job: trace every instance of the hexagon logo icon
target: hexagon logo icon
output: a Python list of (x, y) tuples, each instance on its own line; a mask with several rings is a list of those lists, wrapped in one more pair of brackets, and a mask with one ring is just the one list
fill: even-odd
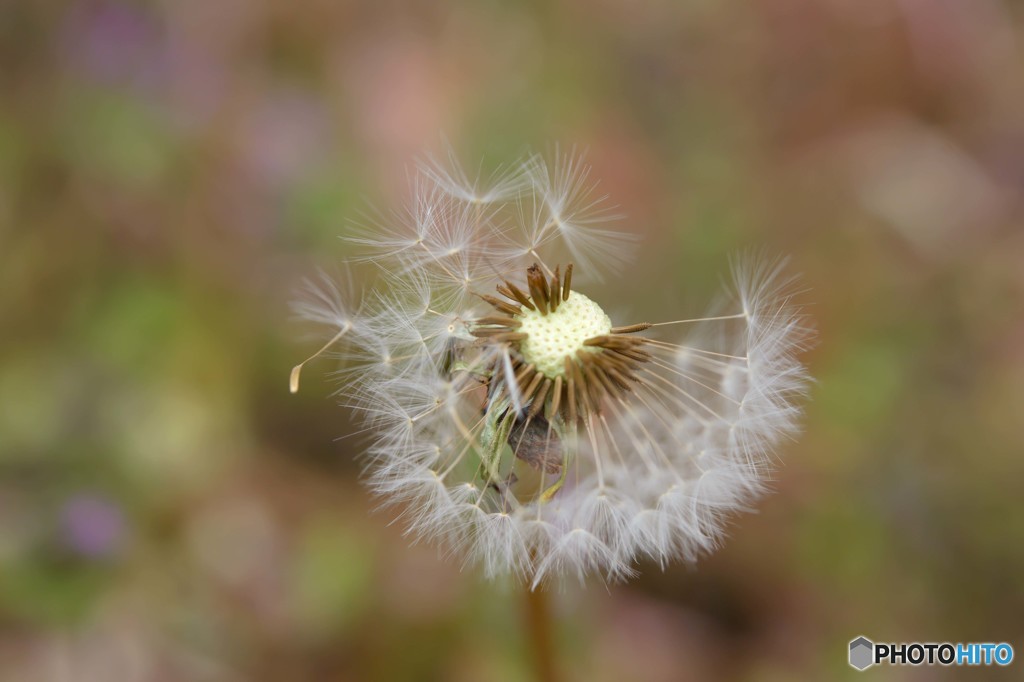
[(858, 670), (862, 671), (874, 664), (873, 657), (874, 644), (864, 636), (860, 636), (849, 643), (849, 665)]

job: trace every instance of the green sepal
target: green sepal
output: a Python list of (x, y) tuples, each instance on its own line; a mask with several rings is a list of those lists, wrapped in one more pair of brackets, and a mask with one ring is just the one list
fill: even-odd
[(480, 460), (480, 475), (493, 482), (500, 480), (500, 469), (503, 455), (506, 449), (511, 455), (511, 449), (507, 442), (509, 434), (516, 418), (515, 412), (511, 407), (508, 400), (504, 398), (490, 403), (485, 414), (484, 425), (481, 431), (481, 441), (478, 453)]

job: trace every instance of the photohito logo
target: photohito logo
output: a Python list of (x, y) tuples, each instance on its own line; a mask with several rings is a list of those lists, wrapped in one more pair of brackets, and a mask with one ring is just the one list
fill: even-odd
[(876, 664), (898, 665), (989, 666), (993, 665), (1008, 666), (1014, 659), (1014, 648), (1007, 643), (875, 643), (862, 635), (849, 642), (849, 664), (856, 669), (862, 671)]

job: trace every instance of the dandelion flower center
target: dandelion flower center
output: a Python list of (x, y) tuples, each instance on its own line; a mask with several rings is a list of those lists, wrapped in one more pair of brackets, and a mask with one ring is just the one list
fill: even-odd
[(568, 297), (551, 313), (543, 316), (539, 310), (525, 310), (517, 319), (521, 324), (519, 331), (528, 335), (522, 342), (520, 348), (524, 361), (528, 364), (533, 364), (539, 372), (552, 379), (565, 374), (564, 358), (576, 356), (577, 351), (592, 353), (601, 351), (598, 347), (584, 345), (585, 340), (599, 336), (609, 334), (612, 328), (611, 320), (598, 304), (580, 292), (570, 292)]
[(600, 413), (606, 400), (623, 401), (634, 383), (642, 383), (639, 369), (653, 357), (642, 347), (649, 340), (628, 335), (651, 328), (651, 324), (644, 323), (623, 327), (613, 327), (610, 318), (593, 300), (571, 289), (573, 265), (568, 265), (563, 277), (558, 267), (547, 277), (537, 263), (527, 269), (527, 293), (508, 280), (497, 286), (497, 290), (505, 299), (481, 295), (499, 314), (479, 318), (470, 332), (483, 345), (500, 349), (499, 354), (491, 357), (491, 366), (484, 374), (496, 379), (499, 391), (490, 393), (485, 413), (495, 404), (504, 413), (510, 400), (518, 410), (525, 408), (528, 419), (554, 420), (572, 427), (592, 413)]

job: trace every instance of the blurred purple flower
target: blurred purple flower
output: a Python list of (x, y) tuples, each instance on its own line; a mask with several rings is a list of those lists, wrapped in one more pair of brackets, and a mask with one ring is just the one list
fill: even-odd
[(84, 2), (76, 5), (65, 18), (62, 44), (70, 67), (86, 76), (107, 84), (122, 85), (141, 90), (151, 89), (160, 84), (167, 70), (167, 60), (163, 33), (155, 19), (136, 7), (113, 2)]
[(102, 497), (88, 494), (80, 494), (72, 497), (64, 505), (61, 515), (61, 523), (64, 542), (74, 552), (90, 558), (100, 558), (112, 555), (121, 547), (125, 534), (125, 521), (121, 509), (114, 503)]
[(269, 187), (276, 188), (290, 184), (310, 168), (326, 160), (331, 147), (329, 119), (320, 101), (303, 91), (292, 89), (273, 89), (260, 100), (254, 103), (241, 123), (239, 145), (248, 170), (260, 181)]

